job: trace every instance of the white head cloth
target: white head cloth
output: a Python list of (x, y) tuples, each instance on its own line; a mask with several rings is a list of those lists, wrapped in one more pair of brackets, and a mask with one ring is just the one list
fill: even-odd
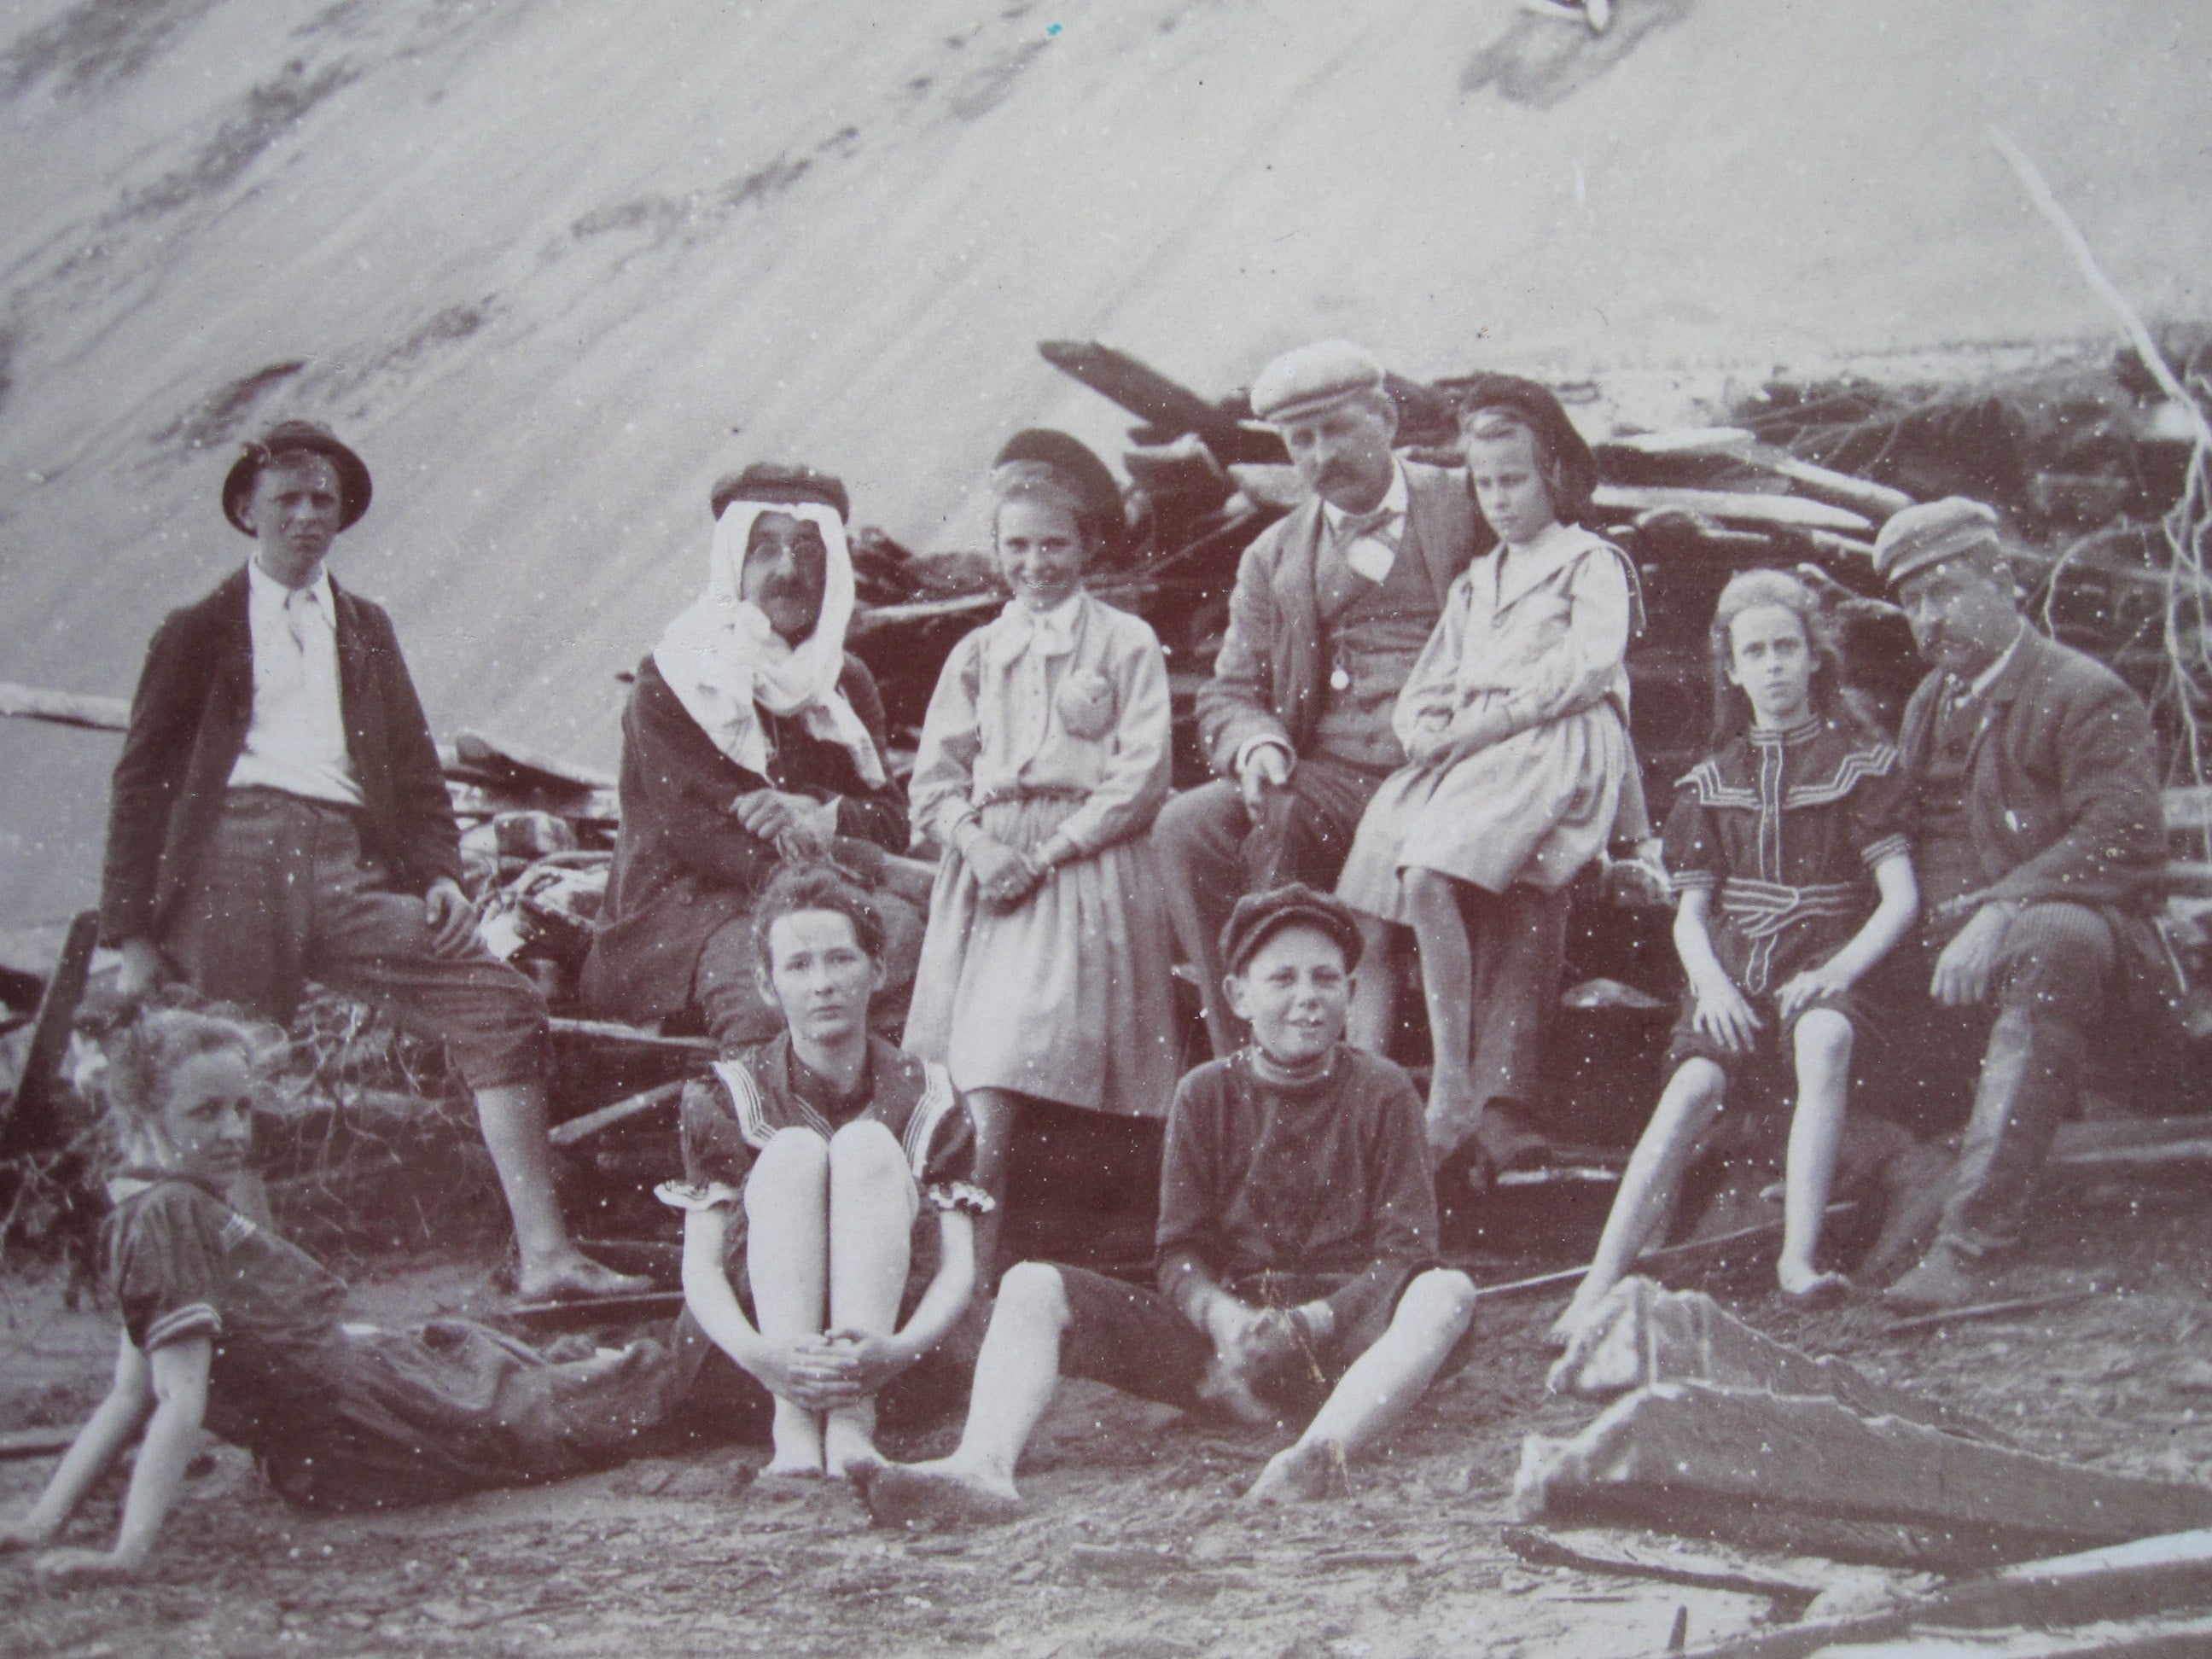
[[(746, 769), (765, 775), (769, 763), (759, 708), (781, 717), (800, 716), (811, 735), (845, 748), (866, 784), (880, 787), (886, 775), (872, 738), (838, 688), (844, 662), (844, 639), (855, 600), (854, 580), (842, 522), (834, 509), (816, 502), (767, 502), (739, 499), (729, 502), (715, 525), (707, 590), (671, 623), (653, 652), (653, 661), (677, 698), (720, 750)], [(824, 593), (819, 617), (811, 635), (795, 647), (781, 639), (760, 607), (743, 599), (743, 566), (753, 524), (764, 513), (783, 514), (816, 526), (827, 550)]]

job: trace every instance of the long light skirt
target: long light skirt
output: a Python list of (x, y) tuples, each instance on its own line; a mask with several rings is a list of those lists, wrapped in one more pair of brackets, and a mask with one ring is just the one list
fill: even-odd
[[(1123, 1115), (1165, 1115), (1176, 1081), (1170, 927), (1148, 835), (1059, 866), (1029, 899), (1004, 910), (984, 903), (975, 878), (957, 851), (947, 851), (937, 878), (903, 1043), (910, 1052), (945, 1063), (961, 1089), (1000, 1089), (1074, 1106)], [(988, 806), (981, 820), (988, 834), (1025, 852), (1042, 843), (1078, 804), (1062, 799), (1033, 799)]]

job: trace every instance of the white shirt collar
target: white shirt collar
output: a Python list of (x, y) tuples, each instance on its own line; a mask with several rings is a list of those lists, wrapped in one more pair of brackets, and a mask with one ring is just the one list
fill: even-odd
[[(1378, 510), (1387, 511), (1395, 516), (1402, 517), (1408, 509), (1410, 495), (1408, 482), (1402, 465), (1394, 455), (1392, 465), (1392, 480), (1378, 506)], [(1348, 515), (1346, 511), (1323, 498), (1322, 504), (1326, 526), (1333, 534)]]
[[(255, 559), (249, 558), (247, 568), (251, 596), (256, 603), (283, 611), (294, 591), (268, 574)], [(304, 590), (313, 596), (326, 621), (335, 625), (334, 598), (326, 566), (318, 571), (315, 580)]]

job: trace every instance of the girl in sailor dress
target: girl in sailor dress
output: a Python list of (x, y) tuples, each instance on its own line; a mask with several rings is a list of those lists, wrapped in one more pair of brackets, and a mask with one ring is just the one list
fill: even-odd
[[(1173, 940), (1147, 832), (1170, 788), (1170, 696), (1164, 655), (1149, 626), (1085, 592), (1082, 569), (1121, 526), (1120, 495), (1102, 463), (1065, 434), (1031, 430), (1011, 441), (993, 473), (994, 550), (1013, 599), (997, 619), (959, 641), (945, 666), (927, 712), (909, 793), (915, 823), (943, 848), (904, 1042), (912, 1052), (945, 1063), (976, 1121), (976, 1181), (1003, 1197), (1006, 1148), (1025, 1099), (1116, 1114), (1164, 1116), (1177, 1079), (1172, 998)], [(978, 1255), (989, 1273), (997, 1217), (985, 1217)]]
[(1918, 904), (1907, 836), (1909, 799), (1897, 750), (1860, 720), (1840, 696), (1840, 655), (1816, 597), (1792, 575), (1760, 569), (1736, 575), (1723, 592), (1711, 632), (1717, 696), (1716, 750), (1680, 781), (1663, 836), (1666, 866), (1680, 898), (1674, 936), (1687, 981), (1661, 1101), (1632, 1157), (1591, 1268), (1553, 1334), (1570, 1339), (1672, 1212), (1678, 1184), (1736, 1083), (1754, 1066), (1794, 1074), (1796, 1095), (1787, 1151), (1784, 1240), (1777, 1273), (1785, 1296), (1817, 1302), (1844, 1293), (1847, 1282), (1814, 1263), (1846, 1109), (1854, 1044), (1871, 1026), (1860, 983), (1911, 927)]

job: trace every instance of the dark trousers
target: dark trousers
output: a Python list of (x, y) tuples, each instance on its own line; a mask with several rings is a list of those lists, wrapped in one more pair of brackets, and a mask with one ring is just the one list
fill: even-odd
[(2095, 910), (2068, 902), (2028, 905), (2016, 915), (2005, 933), (1990, 993), (1996, 1015), (1989, 1025), (1972, 1115), (1965, 1132), (1951, 1193), (1943, 1210), (1942, 1236), (1967, 1253), (1978, 1255), (2010, 1245), (2022, 1231), (2037, 1178), (2059, 1122), (2079, 1093), (2090, 1031), (2112, 1006), (2118, 946), (2110, 923)]
[(442, 957), (433, 950), (422, 897), (392, 889), (386, 872), (363, 853), (354, 811), (264, 788), (229, 791), (194, 880), (159, 943), (199, 994), (280, 1022), (289, 1021), (309, 979), (370, 1004), (406, 1027), (445, 1043), (471, 1090), (540, 1083), (547, 1072), (550, 1042), (546, 1006), (532, 982), (474, 944), (459, 958)]
[(1218, 945), (1221, 930), (1255, 873), (1281, 884), (1294, 880), (1333, 891), (1366, 806), (1389, 772), (1320, 757), (1301, 759), (1291, 772), (1290, 806), (1279, 852), (1268, 858), (1269, 872), (1249, 870), (1246, 845), (1254, 828), (1235, 782), (1220, 780), (1176, 795), (1163, 807), (1151, 831), (1171, 919), (1182, 954), (1198, 972), (1208, 1030), (1218, 1057), (1224, 1057), (1238, 1046), (1234, 1021), (1220, 991), (1225, 969)]

